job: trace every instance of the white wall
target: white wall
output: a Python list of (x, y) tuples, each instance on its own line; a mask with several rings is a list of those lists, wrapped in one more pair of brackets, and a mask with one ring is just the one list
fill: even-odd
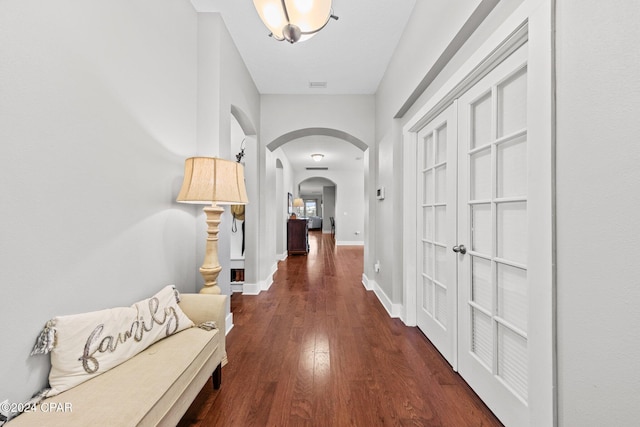
[(182, 179), (184, 158), (196, 152), (197, 28), (196, 14), (188, 2), (165, 2), (161, 8), (150, 0), (95, 2), (7, 0), (0, 2), (0, 94), (0, 182), (4, 191), (0, 210), (0, 281), (2, 285), (0, 399), (21, 402), (46, 384), (48, 356), (28, 357), (41, 326), (51, 317), (134, 303), (173, 282), (182, 292), (195, 292), (195, 208), (174, 203)]
[(276, 252), (275, 226), (277, 206), (276, 183), (275, 179), (276, 173), (275, 163), (276, 159), (275, 153), (261, 147), (260, 152), (260, 217), (261, 225), (260, 230), (259, 265), (259, 285), (261, 289), (268, 287), (272, 279), (272, 275), (277, 267), (278, 255)]
[(640, 145), (637, 140), (640, 133), (640, 92), (638, 44), (640, 40), (640, 4), (634, 1), (579, 1), (557, 0), (557, 243), (558, 361), (559, 413), (560, 426), (636, 426), (640, 417), (640, 280), (637, 255), (640, 244)]
[(407, 25), (376, 94), (376, 133), (377, 155), (375, 188), (385, 186), (385, 200), (374, 202), (372, 208), (376, 223), (375, 236), (375, 251), (365, 263), (370, 264), (376, 260), (380, 260), (380, 270), (377, 274), (368, 269), (369, 279), (373, 279), (390, 300), (395, 303), (402, 302), (402, 204), (402, 126), (406, 120), (393, 118), (441, 56), (481, 1), (477, 0), (459, 0), (453, 8), (447, 0), (425, 2), (417, 2)]
[(376, 140), (380, 141), (391, 129), (392, 119), (424, 77), (434, 65), (458, 32), (482, 0), (457, 0), (454, 8), (449, 0), (433, 0), (426, 2), (417, 0), (413, 11), (376, 94)]
[[(248, 221), (245, 225), (245, 278), (249, 280), (257, 274), (259, 255), (258, 241), (260, 194), (258, 190), (258, 157), (255, 135), (259, 125), (259, 94), (251, 77), (219, 13), (199, 12), (198, 17), (198, 63), (199, 67), (198, 80), (198, 154), (234, 160), (237, 153), (232, 147), (232, 108), (242, 114), (243, 122), (243, 133), (250, 136), (246, 139), (245, 175), (249, 205), (245, 207)], [(229, 271), (230, 267), (231, 235), (230, 226), (233, 219), (227, 206), (221, 220), (218, 247), (219, 262), (223, 269), (218, 277), (218, 283), (223, 294), (231, 294)], [(197, 220), (197, 259), (200, 264), (204, 258), (206, 231), (205, 215), (201, 213)], [(203, 280), (199, 275), (198, 279), (198, 288), (202, 286)], [(231, 312), (228, 299), (227, 304), (227, 313)]]
[(295, 198), (295, 188), (293, 180), (293, 170), (290, 162), (282, 148), (278, 148), (273, 152), (274, 158), (280, 161), (282, 165), (280, 171), (282, 181), (280, 186), (277, 187), (276, 200), (275, 206), (276, 212), (276, 239), (277, 243), (276, 252), (277, 259), (284, 259), (287, 255), (287, 235), (286, 222), (289, 216), (288, 209), (288, 194), (291, 193)]
[(319, 127), (334, 129), (346, 132), (361, 140), (369, 146), (373, 145), (374, 135), (374, 96), (367, 95), (262, 95), (261, 120), (263, 124), (261, 130), (261, 140), (265, 146), (278, 137), (292, 131), (308, 128)]
[[(372, 202), (370, 207), (374, 212), (369, 216), (375, 218), (375, 233), (374, 252), (368, 260), (380, 260), (380, 273), (374, 273), (365, 262), (365, 274), (377, 284), (380, 289), (393, 304), (400, 304), (403, 300), (403, 280), (402, 219), (404, 202), (402, 196), (402, 128), (415, 113), (428, 102), (435, 93), (513, 11), (521, 4), (523, 0), (502, 1), (495, 5), (495, 0), (466, 0), (457, 2), (455, 7), (445, 0), (431, 2), (417, 2), (406, 28), (376, 94), (376, 158), (374, 162), (377, 172), (375, 186), (385, 186), (385, 200)], [(394, 118), (414, 91), (436, 69), (440, 69), (432, 79), (431, 83), (402, 117)], [(469, 32), (469, 27), (475, 30), (463, 44), (460, 40), (460, 33)], [(451, 45), (461, 44), (455, 51), (451, 51)], [(443, 67), (442, 60), (448, 61)]]
[(259, 146), (256, 135), (247, 136), (245, 143), (246, 145), (244, 163), (245, 180), (249, 202), (245, 207), (245, 282), (255, 283), (259, 274), (259, 255), (260, 251), (259, 246), (260, 239), (261, 215), (260, 211), (261, 197), (259, 186), (260, 161)]

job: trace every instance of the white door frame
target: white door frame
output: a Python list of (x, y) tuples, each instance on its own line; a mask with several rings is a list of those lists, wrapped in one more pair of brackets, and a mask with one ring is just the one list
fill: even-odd
[[(529, 388), (530, 425), (557, 426), (556, 362), (555, 327), (555, 229), (554, 225), (555, 193), (555, 166), (554, 47), (553, 29), (554, 0), (526, 0), (452, 76), (420, 110), (414, 114), (403, 128), (403, 201), (415, 200), (417, 168), (415, 156), (419, 130), (510, 54), (525, 43), (529, 43), (528, 73), (530, 93), (528, 104), (529, 140), (538, 143), (540, 148), (530, 153), (531, 161), (540, 166), (528, 176), (530, 204), (539, 207), (537, 211), (529, 213), (537, 216), (540, 227), (550, 231), (529, 242), (529, 273), (530, 283), (537, 283), (530, 291), (530, 306), (536, 309), (541, 320), (530, 326), (528, 337), (531, 348), (529, 360), (529, 372), (533, 373)], [(413, 254), (417, 244), (416, 228), (418, 220), (415, 209), (403, 209), (403, 287), (404, 323), (410, 326), (416, 326), (416, 309), (417, 273)]]

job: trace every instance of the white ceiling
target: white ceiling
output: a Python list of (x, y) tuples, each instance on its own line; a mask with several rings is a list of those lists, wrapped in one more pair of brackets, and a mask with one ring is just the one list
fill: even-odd
[[(376, 91), (414, 6), (416, 0), (333, 0), (333, 12), (340, 20), (330, 20), (326, 27), (309, 40), (293, 44), (278, 41), (268, 36), (269, 32), (260, 19), (251, 0), (190, 0), (198, 12), (219, 12), (223, 19), (258, 89), (261, 94), (324, 94), (374, 94)], [(363, 156), (363, 152), (348, 142), (332, 137), (318, 136), (301, 138), (285, 144), (282, 148), (295, 170), (303, 170), (309, 166), (326, 166), (333, 170), (363, 170), (363, 161), (355, 159)], [(327, 82), (327, 89), (311, 89), (308, 84), (312, 82)], [(325, 154), (325, 158), (318, 164), (309, 157), (314, 152)]]
[[(306, 170), (307, 167), (327, 167), (331, 170), (363, 170), (364, 166), (363, 159), (364, 155), (363, 151), (352, 144), (338, 138), (323, 136), (307, 136), (296, 140), (282, 146), (284, 152), (291, 163), (294, 170), (299, 171)], [(325, 154), (323, 158), (320, 162), (314, 161), (310, 155), (315, 153)]]
[[(374, 94), (377, 88), (414, 6), (416, 0), (333, 0), (333, 12), (340, 20), (330, 20), (326, 27), (309, 40), (293, 44), (279, 42), (268, 36), (269, 32), (260, 19), (251, 0), (191, 0), (197, 11), (220, 13), (260, 93), (265, 94)], [(309, 81), (327, 81), (327, 89), (309, 89)]]

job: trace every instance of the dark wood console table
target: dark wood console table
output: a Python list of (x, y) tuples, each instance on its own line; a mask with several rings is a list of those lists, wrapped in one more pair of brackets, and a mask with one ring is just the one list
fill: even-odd
[(288, 254), (307, 254), (309, 250), (308, 239), (308, 221), (305, 219), (289, 219), (287, 223), (287, 244)]

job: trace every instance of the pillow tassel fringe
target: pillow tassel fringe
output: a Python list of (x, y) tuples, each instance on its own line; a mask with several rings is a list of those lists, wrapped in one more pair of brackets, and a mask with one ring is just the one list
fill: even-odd
[(39, 354), (49, 354), (55, 345), (56, 335), (55, 322), (52, 320), (48, 321), (36, 340), (36, 342), (30, 354), (31, 356)]
[(199, 328), (209, 331), (216, 329), (218, 329), (217, 325), (215, 321), (207, 321), (198, 325), (198, 329)]

